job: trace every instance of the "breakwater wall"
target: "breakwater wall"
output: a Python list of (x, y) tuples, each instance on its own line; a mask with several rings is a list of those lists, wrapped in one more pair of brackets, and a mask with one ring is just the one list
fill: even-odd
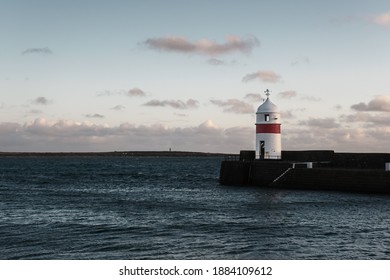
[(346, 191), (351, 192), (390, 193), (390, 171), (385, 170), (386, 163), (390, 163), (390, 154), (379, 153), (375, 154), (361, 153), (335, 153), (332, 151), (287, 151), (282, 153), (283, 160), (254, 160), (247, 156), (235, 161), (225, 161), (221, 162), (220, 179), (221, 185), (248, 185), (277, 188), (323, 190)]
[(285, 161), (305, 162), (309, 162), (328, 163), (329, 166), (339, 168), (347, 168), (370, 169), (383, 169), (385, 164), (386, 163), (390, 162), (390, 154), (386, 153), (336, 153), (331, 150), (316, 150), (312, 151), (282, 151), (282, 159)]
[(386, 172), (381, 170), (369, 170), (347, 169), (323, 168), (301, 169), (291, 169), (286, 172), (287, 173), (269, 187), (289, 188), (293, 189), (320, 190), (341, 191), (375, 193), (386, 193), (390, 194), (390, 172)]

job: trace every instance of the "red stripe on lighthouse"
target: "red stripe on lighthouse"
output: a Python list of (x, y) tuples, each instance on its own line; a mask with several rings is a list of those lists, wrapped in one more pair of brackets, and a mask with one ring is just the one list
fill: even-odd
[(281, 125), (279, 124), (257, 124), (256, 127), (256, 133), (280, 133), (281, 131)]

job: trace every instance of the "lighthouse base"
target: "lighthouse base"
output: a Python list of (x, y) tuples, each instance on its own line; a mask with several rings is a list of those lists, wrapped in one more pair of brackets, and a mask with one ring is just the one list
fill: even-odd
[(281, 134), (273, 133), (260, 133), (256, 134), (256, 159), (281, 159)]

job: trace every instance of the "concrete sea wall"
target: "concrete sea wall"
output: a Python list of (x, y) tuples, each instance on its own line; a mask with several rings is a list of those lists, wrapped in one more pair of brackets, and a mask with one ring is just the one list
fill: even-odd
[(249, 180), (249, 173), (250, 167), (252, 164), (251, 162), (237, 161), (223, 161), (221, 164), (219, 180), (220, 184), (225, 185), (250, 185), (251, 183)]
[[(390, 171), (385, 171), (385, 164), (390, 162), (390, 154), (337, 153), (330, 151), (295, 151), (281, 153), (284, 157), (283, 160), (255, 160), (223, 161), (221, 165), (220, 176), (220, 183), (223, 185), (249, 185), (265, 187), (297, 189), (326, 190), (355, 192), (386, 193), (390, 194)], [(251, 157), (241, 157), (246, 159)]]
[(328, 190), (337, 191), (359, 192), (376, 193), (390, 193), (390, 172), (386, 172), (381, 170), (369, 170), (347, 169), (321, 168), (305, 169), (299, 168), (288, 170), (285, 175), (269, 186), (272, 187), (302, 189)]

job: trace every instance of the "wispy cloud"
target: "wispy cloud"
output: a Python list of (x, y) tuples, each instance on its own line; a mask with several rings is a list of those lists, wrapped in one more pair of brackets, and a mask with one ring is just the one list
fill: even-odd
[(207, 62), (209, 65), (216, 66), (230, 66), (237, 65), (237, 61), (234, 60), (230, 61), (223, 60), (215, 58), (210, 58), (212, 59), (208, 59)]
[(142, 105), (145, 105), (143, 106), (158, 107), (167, 107), (165, 106), (171, 107), (175, 109), (182, 109), (180, 110), (197, 108), (199, 107), (199, 103), (197, 100), (189, 99), (187, 101), (175, 100), (160, 100), (154, 99), (150, 101)]
[(295, 117), (295, 116), (292, 110), (285, 110), (287, 111), (282, 111), (281, 114), (282, 118), (285, 119), (294, 119)]
[(338, 24), (347, 24), (353, 22), (367, 22), (378, 25), (386, 27), (390, 27), (390, 12), (384, 12), (382, 13), (374, 14), (356, 15), (352, 15), (340, 18), (334, 18), (333, 17), (332, 22)]
[(289, 91), (280, 92), (279, 91), (278, 96), (282, 98), (289, 99), (296, 97), (297, 95), (296, 91), (291, 90)]
[(121, 95), (126, 93), (126, 91), (124, 90), (117, 91), (109, 90), (102, 90), (104, 91), (100, 91), (95, 94), (100, 97), (101, 96), (106, 96)]
[(236, 99), (229, 99), (227, 100), (209, 100), (212, 104), (222, 108), (224, 112), (229, 112), (239, 114), (249, 114), (254, 113), (254, 109), (253, 105), (244, 101)]
[(42, 114), (42, 111), (40, 110), (33, 109), (29, 111), (29, 113), (28, 111), (26, 115), (28, 116), (31, 115), (38, 115)]
[(211, 65), (216, 66), (226, 65), (226, 62), (222, 60), (216, 58), (212, 58), (208, 60), (207, 63)]
[(372, 100), (367, 103), (363, 103), (363, 102), (356, 104), (352, 105), (351, 108), (357, 111), (375, 111), (390, 112), (390, 95), (382, 95), (376, 97)]
[(33, 104), (42, 105), (49, 105), (47, 104), (52, 103), (45, 97), (37, 97), (34, 101), (33, 99)]
[(296, 66), (300, 64), (306, 64), (310, 63), (310, 59), (307, 57), (299, 57), (295, 58), (291, 63), (291, 66)]
[(245, 75), (242, 79), (243, 82), (248, 82), (254, 80), (258, 80), (262, 82), (275, 83), (279, 82), (281, 80), (281, 76), (272, 71), (259, 71)]
[(113, 107), (112, 106), (111, 110), (120, 111), (124, 110), (125, 108), (125, 106), (121, 105), (117, 105)]
[(104, 115), (99, 114), (95, 113), (96, 114), (86, 114), (85, 116), (88, 118), (104, 118)]
[(319, 102), (323, 100), (319, 97), (315, 96), (304, 96), (299, 99), (311, 102)]
[(390, 12), (385, 12), (387, 13), (378, 14), (371, 17), (371, 21), (376, 24), (379, 25), (383, 26), (390, 27)]
[(21, 52), (21, 54), (25, 55), (29, 54), (33, 54), (50, 55), (54, 53), (49, 49), (50, 48), (45, 47), (46, 48), (29, 48)]
[(106, 90), (98, 92), (96, 95), (100, 97), (103, 96), (110, 96), (119, 95), (131, 97), (143, 97), (147, 96), (147, 93), (143, 90), (139, 88), (136, 87), (128, 90)]
[(256, 103), (261, 101), (262, 99), (262, 98), (261, 94), (257, 93), (249, 93), (244, 96), (244, 99), (248, 100), (252, 102), (256, 102)]
[(219, 43), (212, 41), (208, 39), (202, 39), (198, 41), (194, 42), (189, 41), (187, 38), (183, 37), (172, 36), (170, 37), (150, 38), (143, 42), (143, 44), (150, 48), (155, 50), (172, 52), (183, 53), (190, 53), (213, 56), (217, 55), (221, 55), (234, 52), (240, 52), (245, 54), (249, 54), (252, 52), (253, 48), (258, 46), (259, 42), (257, 38), (253, 36), (242, 38), (235, 36), (228, 36), (225, 43)]

